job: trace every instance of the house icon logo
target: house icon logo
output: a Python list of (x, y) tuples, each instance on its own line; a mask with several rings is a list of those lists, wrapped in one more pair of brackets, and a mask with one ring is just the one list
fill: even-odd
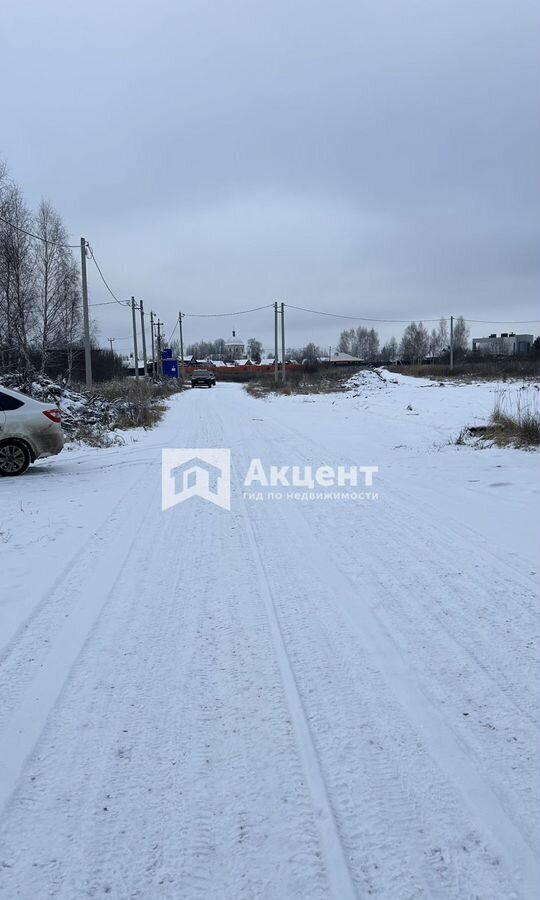
[(162, 450), (162, 510), (166, 510), (192, 497), (199, 497), (230, 511), (230, 448), (168, 448)]

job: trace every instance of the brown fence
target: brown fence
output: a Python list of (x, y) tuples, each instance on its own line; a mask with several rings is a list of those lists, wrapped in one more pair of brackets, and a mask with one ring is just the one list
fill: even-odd
[[(210, 364), (201, 364), (196, 366), (184, 365), (185, 378), (189, 378), (192, 372), (202, 369), (207, 369), (214, 373), (217, 381), (248, 381), (262, 377), (272, 377), (274, 373), (274, 362), (267, 364), (254, 365), (220, 366), (214, 367)], [(356, 362), (352, 363), (348, 361), (333, 361), (315, 364), (316, 369), (356, 368), (360, 365)], [(286, 373), (297, 374), (308, 371), (312, 368), (312, 364), (294, 364), (286, 363)], [(282, 367), (279, 363), (279, 372), (281, 373)]]

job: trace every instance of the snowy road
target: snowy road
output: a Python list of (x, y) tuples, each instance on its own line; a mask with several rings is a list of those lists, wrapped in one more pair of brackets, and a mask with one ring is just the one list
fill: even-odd
[[(159, 428), (118, 449), (70, 451), (1, 486), (0, 559), (1, 570), (0, 717), (0, 898), (79, 900), (106, 895), (123, 900), (345, 900), (368, 897), (533, 900), (539, 875), (537, 786), (538, 688), (534, 562), (535, 455), (509, 450), (477, 450), (447, 446), (448, 430), (463, 417), (460, 389), (384, 384), (368, 379), (355, 396), (253, 400), (236, 384), (179, 395)], [(242, 481), (254, 456), (268, 465), (378, 465), (377, 501), (255, 501), (243, 497)], [(162, 513), (160, 504), (161, 447), (230, 447), (234, 464), (231, 512), (194, 498)]]

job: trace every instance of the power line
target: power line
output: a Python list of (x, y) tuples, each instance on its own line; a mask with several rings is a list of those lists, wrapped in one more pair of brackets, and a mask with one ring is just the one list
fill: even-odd
[(110, 300), (112, 301), (107, 301), (89, 304), (89, 307), (97, 307), (109, 305), (116, 305), (115, 300)]
[(79, 247), (79, 244), (69, 244), (61, 242), (49, 240), (39, 235), (37, 235), (15, 224), (0, 216), (0, 221), (17, 231), (44, 243), (65, 248), (75, 249)]
[[(321, 316), (374, 323), (391, 324), (409, 324), (409, 320), (388, 319), (354, 316), (306, 308), (290, 304), (284, 304), (291, 309)], [(0, 221), (14, 230), (42, 243), (67, 249), (78, 249), (79, 245), (50, 240), (19, 226), (0, 216)], [(193, 318), (212, 318), (236, 316), (271, 308), (273, 304), (267, 304), (258, 307), (226, 313), (196, 314), (187, 313), (183, 315)], [(540, 319), (528, 320), (480, 320), (467, 318), (465, 321), (472, 324), (501, 325), (517, 325), (536, 324), (540, 323)], [(108, 284), (96, 259), (91, 245), (86, 241), (92, 259), (107, 290), (112, 297), (114, 302), (124, 307), (131, 305), (126, 301), (120, 301)], [(111, 305), (111, 301), (89, 304), (93, 307)], [(440, 322), (440, 319), (424, 319), (420, 317), (419, 321), (430, 323)], [(177, 323), (170, 339), (174, 334), (179, 323)]]
[(511, 321), (507, 320), (485, 320), (465, 319), (465, 321), (470, 323), (477, 324), (504, 325), (515, 325), (536, 324), (540, 323), (540, 319), (534, 320), (515, 320)]
[[(289, 304), (284, 304), (289, 308), (313, 314), (337, 318), (359, 321), (378, 323), (409, 324), (411, 320), (381, 319), (347, 315), (305, 308)], [(464, 321), (474, 324), (511, 325), (515, 325), (536, 324), (540, 323), (540, 319), (534, 320), (479, 320), (464, 318)], [(446, 322), (448, 318), (443, 316), (436, 319), (426, 319), (419, 317), (418, 321), (429, 323), (438, 323), (442, 317)]]
[[(378, 323), (409, 324), (411, 320), (381, 319), (347, 315), (305, 308), (289, 304), (285, 304), (288, 308), (310, 313), (324, 316), (351, 320)], [(439, 322), (440, 318), (435, 319), (422, 319), (421, 321), (430, 323), (435, 322)]]
[(124, 301), (119, 300), (115, 294), (110, 287), (104, 276), (102, 271), (95, 257), (94, 252), (90, 244), (86, 241), (86, 246), (88, 247), (92, 259), (105, 286), (107, 290), (113, 298), (116, 303), (124, 307), (131, 305)]
[(234, 316), (241, 315), (273, 307), (273, 304), (265, 304), (265, 305), (254, 308), (233, 312), (223, 313), (201, 314), (192, 314), (186, 313), (182, 315), (192, 318), (194, 317), (203, 318), (225, 317), (230, 316)]
[(168, 342), (170, 346), (170, 344), (175, 333), (179, 323), (178, 320), (177, 320), (174, 328), (169, 338)]

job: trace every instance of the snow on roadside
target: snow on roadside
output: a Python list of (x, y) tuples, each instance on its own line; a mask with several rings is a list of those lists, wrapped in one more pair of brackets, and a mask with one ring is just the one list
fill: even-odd
[(383, 369), (361, 370), (347, 381), (346, 391), (334, 394), (270, 395), (263, 400), (265, 419), (288, 420), (293, 430), (301, 423), (302, 430), (323, 446), (328, 455), (321, 461), (378, 465), (381, 490), (393, 490), (413, 484), (416, 504), (426, 507), (426, 515), (450, 516), (460, 527), (481, 533), (486, 541), (500, 552), (510, 556), (526, 571), (536, 570), (537, 549), (534, 504), (538, 494), (539, 454), (518, 449), (456, 442), (464, 428), (487, 424), (502, 388), (521, 395), (539, 388), (530, 382), (439, 382), (389, 372)]
[[(428, 420), (441, 437), (450, 442), (458, 438), (461, 431), (470, 425), (485, 425), (503, 395), (510, 408), (524, 404), (533, 408), (537, 406), (540, 386), (530, 381), (517, 379), (512, 381), (439, 381), (390, 372), (384, 369), (362, 371), (350, 378), (346, 384), (348, 391), (346, 396), (369, 403), (377, 397), (377, 405), (397, 414), (405, 412), (408, 418), (415, 416)], [(384, 392), (383, 402), (377, 392)]]
[(320, 410), (329, 406), (360, 414), (367, 428), (370, 417), (388, 419), (386, 431), (392, 447), (413, 449), (423, 452), (427, 448), (438, 450), (445, 446), (454, 444), (463, 430), (471, 426), (486, 425), (496, 406), (504, 399), (505, 408), (511, 409), (526, 406), (533, 410), (538, 409), (540, 394), (540, 384), (522, 379), (499, 381), (440, 381), (391, 372), (383, 368), (362, 370), (350, 376), (344, 383), (345, 391), (326, 394), (295, 394), (291, 396), (269, 395), (266, 400), (273, 403), (314, 404), (314, 409)]

